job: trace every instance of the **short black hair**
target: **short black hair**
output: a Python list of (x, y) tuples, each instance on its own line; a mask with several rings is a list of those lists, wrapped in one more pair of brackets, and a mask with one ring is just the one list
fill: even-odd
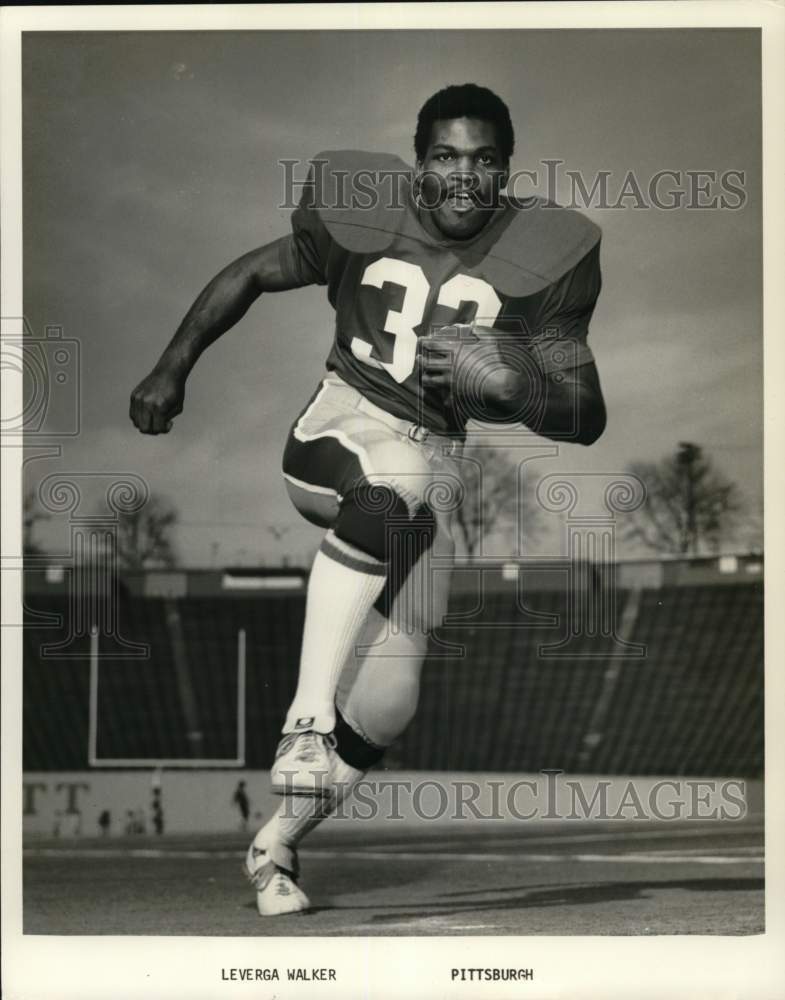
[(505, 161), (509, 161), (514, 151), (514, 131), (508, 108), (504, 101), (489, 89), (473, 83), (467, 83), (460, 85), (451, 85), (436, 93), (427, 100), (419, 112), (414, 140), (414, 148), (418, 162), (423, 161), (431, 138), (432, 127), (435, 121), (466, 117), (489, 122), (495, 126), (499, 150)]

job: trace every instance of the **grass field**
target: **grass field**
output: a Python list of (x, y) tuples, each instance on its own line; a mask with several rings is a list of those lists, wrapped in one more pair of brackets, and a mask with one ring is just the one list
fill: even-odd
[(240, 871), (248, 839), (240, 834), (27, 841), (24, 862), (24, 931), (28, 934), (253, 936), (296, 935), (746, 935), (764, 932), (763, 824), (760, 815), (735, 822), (626, 823), (572, 822), (517, 824), (490, 832), (482, 822), (453, 831), (423, 823), (381, 830), (329, 821), (310, 838), (301, 853), (302, 883), (314, 907), (309, 913), (270, 919), (257, 917), (253, 892)]

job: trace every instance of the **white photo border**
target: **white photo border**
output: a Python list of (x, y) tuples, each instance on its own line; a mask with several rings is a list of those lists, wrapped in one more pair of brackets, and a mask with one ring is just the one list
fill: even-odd
[[(206, 998), (243, 996), (324, 997), (539, 997), (728, 997), (765, 998), (785, 995), (785, 873), (783, 788), (785, 748), (785, 697), (783, 608), (785, 604), (784, 530), (781, 515), (785, 490), (783, 405), (785, 304), (782, 276), (785, 272), (785, 145), (783, 96), (785, 92), (785, 8), (781, 4), (730, 1), (689, 3), (387, 4), (5, 7), (2, 13), (2, 316), (22, 316), (21, 35), (26, 31), (276, 30), (307, 27), (311, 30), (443, 29), (449, 12), (449, 28), (760, 28), (762, 33), (764, 230), (766, 639), (766, 933), (749, 937), (633, 937), (297, 938), (69, 937), (23, 935), (21, 920), (21, 630), (2, 628), (2, 866), (3, 984), (9, 1000), (104, 997)], [(276, 963), (336, 967), (338, 983), (221, 983), (220, 968), (264, 965), (273, 949)], [(5, 447), (2, 456), (2, 526), (4, 550), (19, 551), (22, 450)], [(534, 983), (452, 983), (449, 972), (452, 966), (534, 967)], [(3, 573), (3, 621), (19, 620), (21, 574)], [(9, 391), (5, 412), (20, 412), (19, 398)]]

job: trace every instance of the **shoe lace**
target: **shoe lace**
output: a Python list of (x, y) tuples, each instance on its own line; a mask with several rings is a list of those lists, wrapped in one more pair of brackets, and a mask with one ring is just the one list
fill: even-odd
[(291, 733), (281, 738), (276, 751), (276, 758), (281, 756), (288, 751), (299, 734), (297, 733)]
[(290, 883), (294, 881), (296, 876), (292, 873), (285, 871), (269, 859), (265, 850), (254, 848), (253, 853), (253, 863), (261, 858), (265, 858), (264, 863), (254, 870), (247, 862), (244, 867), (245, 875), (258, 892), (264, 890), (273, 881), (273, 892), (277, 895), (288, 895), (292, 892)]
[(295, 758), (296, 761), (304, 763), (312, 763), (318, 760), (323, 737), (312, 730), (303, 734), (300, 739), (299, 744)]
[(297, 751), (295, 758), (298, 762), (307, 763), (312, 763), (318, 760), (321, 748), (325, 746), (335, 750), (337, 743), (334, 733), (323, 734), (310, 730), (302, 733), (296, 732), (289, 734), (282, 739), (279, 745), (276, 757), (280, 756), (287, 752), (294, 743), (298, 743)]
[(278, 872), (275, 878), (275, 882), (274, 891), (277, 896), (287, 896), (291, 894), (290, 880), (282, 873)]

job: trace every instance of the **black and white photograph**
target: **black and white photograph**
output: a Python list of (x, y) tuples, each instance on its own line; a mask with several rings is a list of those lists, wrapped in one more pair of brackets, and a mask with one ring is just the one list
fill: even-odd
[(783, 172), (783, 8), (759, 4), (511, 4), (4, 8), (3, 13), (3, 993), (11, 1000), (75, 997), (776, 997), (785, 987), (777, 896), (782, 887), (782, 677), (780, 488)]

